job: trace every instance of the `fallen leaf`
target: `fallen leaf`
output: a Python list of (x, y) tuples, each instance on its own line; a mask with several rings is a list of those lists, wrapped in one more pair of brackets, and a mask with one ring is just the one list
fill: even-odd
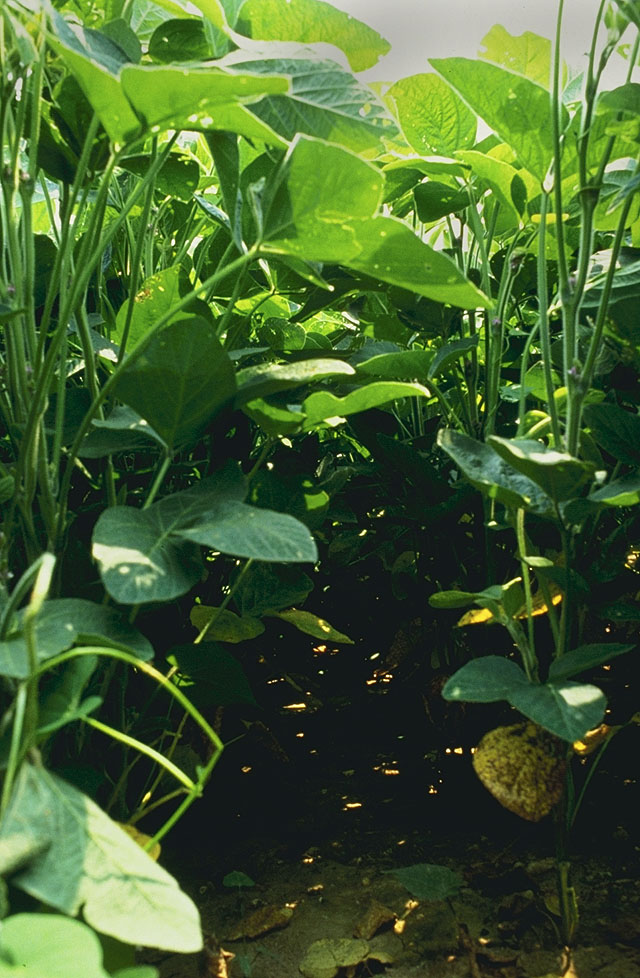
[(295, 908), (288, 906), (267, 905), (255, 911), (243, 919), (227, 936), (227, 940), (234, 941), (248, 938), (252, 939), (263, 935), (277, 929), (282, 929), (289, 924)]
[(384, 925), (394, 921), (397, 916), (394, 911), (377, 901), (372, 901), (366, 911), (359, 919), (354, 928), (354, 937), (368, 940), (374, 936)]
[(364, 939), (321, 939), (314, 942), (307, 951), (299, 967), (300, 972), (307, 978), (334, 978), (342, 968), (346, 969), (353, 968), (367, 959), (369, 952), (369, 945)]

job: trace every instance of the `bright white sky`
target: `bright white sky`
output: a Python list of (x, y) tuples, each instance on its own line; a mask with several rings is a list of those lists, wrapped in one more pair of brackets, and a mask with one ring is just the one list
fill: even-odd
[[(529, 30), (549, 38), (554, 36), (558, 5), (557, 0), (328, 0), (335, 6), (349, 13), (373, 27), (391, 43), (393, 49), (377, 66), (361, 76), (366, 80), (392, 80), (430, 69), (426, 60), (430, 57), (457, 56), (476, 57), (483, 37), (493, 24), (500, 23), (513, 35)], [(573, 66), (580, 68), (585, 64), (585, 55), (590, 45), (595, 13), (600, 0), (565, 0), (563, 43), (564, 59)]]

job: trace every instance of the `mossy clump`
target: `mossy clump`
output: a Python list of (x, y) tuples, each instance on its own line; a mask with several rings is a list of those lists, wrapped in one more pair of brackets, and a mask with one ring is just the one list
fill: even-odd
[(562, 741), (530, 721), (513, 725), (499, 727), (487, 733), (482, 739), (473, 756), (473, 763), (476, 773), (484, 785), (504, 807), (527, 820), (537, 822), (546, 816), (561, 798), (565, 782), (567, 745)]

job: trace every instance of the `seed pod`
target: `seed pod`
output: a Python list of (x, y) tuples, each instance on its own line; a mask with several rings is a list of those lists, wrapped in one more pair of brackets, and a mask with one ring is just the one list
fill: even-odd
[(546, 816), (561, 798), (565, 783), (567, 744), (531, 722), (525, 722), (505, 727), (499, 727), (487, 733), (482, 739), (473, 756), (473, 767), (483, 784), (503, 806), (526, 820), (537, 822)]

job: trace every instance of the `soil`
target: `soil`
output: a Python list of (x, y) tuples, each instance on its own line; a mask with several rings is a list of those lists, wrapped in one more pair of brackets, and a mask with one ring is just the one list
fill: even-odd
[[(478, 730), (439, 714), (435, 727), (410, 682), (396, 699), (384, 683), (371, 685), (359, 699), (352, 690), (342, 701), (313, 705), (306, 692), (288, 689), (288, 700), (308, 702), (298, 713), (285, 702), (270, 714), (270, 727), (254, 716), (241, 722), (230, 713), (225, 722), (249, 732), (227, 749), (206, 794), (168, 841), (161, 859), (199, 906), (209, 950), (205, 955), (182, 956), (153, 951), (144, 959), (158, 967), (162, 978), (296, 978), (314, 942), (359, 937), (367, 944), (349, 944), (356, 960), (334, 969), (339, 978), (380, 974), (400, 978), (640, 978), (640, 841), (636, 832), (640, 790), (636, 780), (640, 727), (631, 725), (614, 739), (595, 775), (571, 841), (571, 872), (579, 903), (580, 922), (572, 951), (563, 948), (558, 929), (553, 816), (533, 825), (504, 810), (479, 783), (472, 771), (469, 742), (477, 742)], [(442, 865), (460, 874), (462, 885), (456, 897), (436, 902), (415, 900), (392, 871), (419, 863)], [(226, 875), (243, 872), (254, 885), (243, 887), (225, 885)], [(497, 722), (479, 709), (471, 723), (492, 726)], [(331, 978), (331, 967), (316, 974)]]

